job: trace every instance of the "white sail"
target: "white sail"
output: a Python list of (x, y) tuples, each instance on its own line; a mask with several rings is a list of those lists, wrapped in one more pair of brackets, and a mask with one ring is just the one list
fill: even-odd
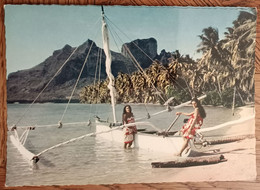
[(110, 91), (111, 101), (112, 108), (113, 114), (114, 123), (116, 123), (115, 105), (116, 101), (115, 99), (116, 93), (116, 91), (114, 87), (114, 77), (111, 71), (111, 62), (112, 62), (110, 49), (109, 46), (109, 39), (107, 25), (105, 21), (104, 14), (103, 10), (102, 12), (102, 30), (103, 42), (103, 46), (106, 57), (106, 72), (109, 79), (109, 82), (108, 87)]

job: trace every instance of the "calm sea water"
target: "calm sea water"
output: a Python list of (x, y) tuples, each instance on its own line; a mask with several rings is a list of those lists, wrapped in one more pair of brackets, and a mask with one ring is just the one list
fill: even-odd
[[(160, 177), (168, 172), (174, 173), (172, 169), (153, 169), (150, 163), (170, 156), (138, 149), (123, 150), (123, 144), (108, 142), (96, 137), (87, 137), (83, 139), (57, 148), (43, 154), (36, 166), (30, 167), (17, 150), (10, 142), (9, 137), (7, 144), (7, 173), (6, 186), (12, 186), (35, 185), (63, 185), (102, 184), (125, 183), (140, 183), (163, 182)], [(29, 105), (23, 104), (8, 104), (8, 122), (9, 127), (21, 118), (18, 126), (29, 125), (42, 125), (57, 124), (65, 110), (66, 104), (55, 104), (48, 103), (44, 104), (35, 104), (24, 114), (26, 109)], [(89, 133), (95, 132), (95, 125), (70, 125), (60, 129), (56, 127), (37, 128), (29, 134), (27, 141), (25, 145), (30, 151), (36, 154), (47, 148), (70, 139), (76, 137)], [(87, 121), (97, 115), (103, 119), (111, 119), (111, 107), (105, 104), (99, 105), (71, 104), (64, 116), (63, 123), (83, 122)], [(233, 117), (230, 109), (210, 107), (205, 107), (207, 113), (207, 117), (204, 122), (204, 127), (210, 127), (214, 125), (239, 118), (238, 112)], [(150, 105), (146, 106), (140, 105), (132, 105), (132, 109), (136, 118), (145, 117), (148, 111), (151, 114), (166, 109), (162, 106)], [(149, 119), (160, 128), (164, 129), (168, 127), (175, 117), (175, 112), (171, 111)], [(116, 109), (118, 112), (117, 118), (121, 121), (121, 116), (124, 105), (117, 105)], [(178, 120), (173, 129), (177, 130), (181, 128), (184, 116)], [(189, 112), (193, 111), (192, 107), (183, 107), (177, 111)]]

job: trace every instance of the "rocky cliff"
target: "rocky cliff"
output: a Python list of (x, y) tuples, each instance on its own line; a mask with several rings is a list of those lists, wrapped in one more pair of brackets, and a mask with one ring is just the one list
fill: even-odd
[[(89, 52), (88, 58), (75, 92), (71, 101), (77, 102), (78, 100), (80, 89), (86, 85), (91, 83), (94, 81), (95, 77), (97, 61), (100, 50), (93, 41), (88, 40), (79, 47), (63, 67), (62, 66), (75, 49), (76, 48), (66, 44), (62, 49), (54, 51), (52, 55), (50, 56), (43, 62), (30, 69), (19, 71), (9, 74), (7, 81), (7, 101), (10, 103), (14, 102), (27, 103), (32, 102), (42, 90), (43, 92), (38, 98), (37, 102), (67, 102), (76, 82), (84, 62)], [(121, 53), (111, 52), (112, 56), (112, 72), (116, 77), (118, 72), (130, 73), (136, 70), (136, 68), (133, 64), (129, 56), (125, 50), (125, 46), (129, 50), (143, 68), (149, 67), (153, 59), (157, 57), (157, 42), (153, 37), (148, 39), (139, 39), (123, 45)], [(102, 48), (101, 63), (100, 79), (106, 79), (105, 66), (105, 56)], [(50, 83), (46, 89), (44, 89), (45, 87), (61, 67), (62, 69)], [(143, 51), (142, 53), (138, 47), (140, 47)], [(90, 53), (89, 50), (92, 45)], [(150, 58), (145, 55), (146, 53)]]

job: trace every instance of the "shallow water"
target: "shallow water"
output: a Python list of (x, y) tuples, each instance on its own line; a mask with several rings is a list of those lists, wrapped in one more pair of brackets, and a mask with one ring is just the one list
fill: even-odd
[[(41, 185), (98, 184), (155, 182), (164, 182), (155, 180), (162, 174), (172, 169), (164, 169), (156, 170), (151, 167), (151, 162), (170, 157), (170, 155), (165, 155), (138, 149), (123, 150), (123, 144), (114, 143), (105, 141), (97, 137), (92, 136), (57, 148), (43, 154), (36, 167), (30, 167), (17, 150), (10, 142), (8, 137), (7, 148), (7, 173), (6, 186)], [(71, 126), (65, 126), (60, 129), (56, 127), (37, 128), (29, 134), (27, 141), (25, 145), (30, 151), (36, 154), (47, 148), (59, 143), (81, 135), (90, 133), (95, 131), (95, 126), (79, 125), (73, 125)], [(57, 124), (61, 117), (67, 104), (49, 104), (35, 104), (22, 118), (18, 125), (40, 125)], [(87, 121), (95, 115), (97, 115), (106, 120), (111, 118), (111, 109), (109, 105), (95, 105), (71, 104), (64, 116), (63, 123), (70, 123)], [(231, 120), (239, 119), (239, 112), (232, 116), (231, 109), (210, 107), (205, 107), (207, 114), (203, 127), (210, 127)], [(24, 104), (8, 104), (8, 125), (9, 127), (20, 119), (28, 105)], [(136, 118), (145, 117), (148, 111), (150, 115), (157, 112), (166, 109), (161, 106), (149, 105), (145, 107), (141, 105), (132, 105), (132, 109)], [(149, 119), (160, 128), (163, 129), (167, 128), (176, 116), (174, 110)], [(182, 115), (175, 125), (172, 130), (180, 130), (184, 118)], [(123, 105), (116, 105), (118, 112), (117, 119), (121, 120)], [(187, 112), (192, 112), (192, 107), (184, 107), (177, 110)]]

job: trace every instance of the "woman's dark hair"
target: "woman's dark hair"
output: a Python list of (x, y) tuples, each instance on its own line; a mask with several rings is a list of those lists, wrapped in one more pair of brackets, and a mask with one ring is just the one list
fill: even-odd
[(202, 106), (200, 102), (197, 98), (194, 98), (190, 101), (192, 102), (196, 102), (199, 112), (200, 116), (203, 118), (207, 117), (206, 116), (206, 113), (204, 108)]
[(123, 114), (127, 113), (126, 110), (127, 107), (129, 107), (130, 111), (131, 114), (132, 112), (132, 110), (130, 105), (126, 105), (123, 109)]
[[(126, 105), (123, 109), (122, 122), (123, 123), (127, 123), (127, 118), (134, 116), (133, 115), (132, 110), (130, 105)], [(126, 112), (126, 108), (129, 107), (130, 113)]]

